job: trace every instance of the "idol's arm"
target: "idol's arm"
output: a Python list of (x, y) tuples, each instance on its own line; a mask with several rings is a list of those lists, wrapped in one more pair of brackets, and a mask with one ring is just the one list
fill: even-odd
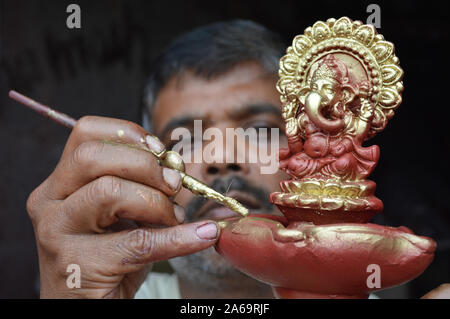
[(370, 128), (370, 124), (373, 117), (373, 106), (367, 101), (363, 101), (363, 105), (361, 110), (361, 114), (357, 117), (355, 117), (355, 135), (356, 139), (360, 141), (360, 143), (362, 143), (366, 137), (368, 133)]
[(303, 142), (299, 133), (299, 126), (297, 120), (298, 119), (292, 118), (286, 123), (286, 133), (290, 154), (295, 154), (301, 152), (303, 148)]

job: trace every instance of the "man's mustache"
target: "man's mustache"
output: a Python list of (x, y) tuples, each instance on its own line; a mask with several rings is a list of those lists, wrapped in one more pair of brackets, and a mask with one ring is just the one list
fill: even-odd
[[(221, 193), (225, 195), (229, 192), (233, 190), (244, 192), (252, 196), (261, 203), (261, 210), (269, 212), (272, 210), (272, 206), (268, 199), (269, 197), (269, 192), (262, 188), (254, 185), (243, 177), (236, 175), (230, 176), (216, 179), (208, 186)], [(208, 200), (207, 198), (196, 196), (185, 206), (186, 217), (188, 221), (193, 220), (196, 214)]]

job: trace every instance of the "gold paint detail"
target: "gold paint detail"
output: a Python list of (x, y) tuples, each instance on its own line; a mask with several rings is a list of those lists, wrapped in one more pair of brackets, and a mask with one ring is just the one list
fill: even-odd
[(305, 239), (305, 234), (299, 230), (293, 229), (280, 228), (278, 229), (277, 229), (274, 235), (274, 239), (279, 242), (295, 242), (304, 241)]
[(375, 184), (370, 182), (360, 181), (362, 182), (347, 182), (339, 180), (334, 181), (310, 179), (305, 179), (301, 180), (290, 180), (281, 182), (280, 186), (283, 192), (293, 194), (297, 194), (317, 196), (350, 198), (363, 198), (372, 195), (375, 189)]
[(223, 221), (218, 221), (217, 223), (221, 229), (222, 229), (226, 228), (229, 224), (229, 222), (227, 221), (221, 220)]
[(374, 182), (370, 181), (358, 181), (354, 182), (348, 181), (343, 181), (338, 179), (334, 180), (304, 179), (302, 180), (288, 180), (280, 183), (282, 192), (272, 193), (271, 199), (273, 203), (290, 207), (300, 207), (306, 209), (310, 209), (328, 211), (344, 210), (345, 211), (372, 211), (379, 201), (373, 196), (376, 186)]
[[(290, 193), (276, 192), (271, 194), (271, 200), (273, 204), (289, 207), (315, 210), (318, 214), (322, 211), (335, 211), (339, 210), (355, 212), (372, 211), (376, 205), (372, 202), (365, 198), (354, 198), (332, 197), (325, 196), (323, 195), (319, 196), (304, 194), (296, 194)], [(373, 201), (380, 201), (374, 198)]]
[[(259, 241), (270, 236), (275, 242), (287, 244), (291, 243), (297, 246), (309, 246), (312, 242), (316, 246), (328, 246), (332, 249), (331, 243), (343, 243), (347, 247), (360, 247), (360, 249), (367, 249), (367, 253), (375, 250), (393, 257), (389, 260), (394, 264), (401, 263), (404, 254), (412, 254), (431, 253), (435, 248), (434, 242), (426, 237), (422, 237), (406, 232), (399, 231), (399, 229), (394, 227), (380, 227), (375, 225), (351, 224), (317, 225), (305, 222), (286, 228), (278, 222), (272, 220), (250, 216), (245, 218), (223, 222), (233, 234), (243, 236), (251, 236), (251, 240), (255, 241)], [(262, 221), (275, 226), (260, 227), (258, 223)]]
[[(302, 225), (297, 229), (291, 229), (279, 228), (272, 230), (274, 239), (280, 242), (296, 242), (300, 240), (306, 244), (313, 241), (317, 244), (324, 243), (329, 243), (337, 241), (345, 242), (352, 245), (359, 246), (365, 246), (372, 251), (375, 249), (390, 255), (397, 255), (400, 260), (403, 254), (413, 251), (419, 251), (424, 254), (433, 250), (433, 243), (429, 239), (411, 234), (406, 232), (399, 232), (391, 236), (386, 236), (386, 230), (383, 230), (369, 226), (345, 224), (347, 225), (325, 225), (321, 226), (309, 225)], [(386, 227), (392, 229), (396, 228)], [(394, 263), (398, 261), (393, 260)]]
[(163, 166), (177, 170), (181, 172), (185, 172), (185, 165), (183, 160), (182, 159), (181, 154), (180, 156), (177, 152), (171, 151), (166, 151), (165, 155), (161, 161), (161, 163)]
[(57, 118), (57, 114), (54, 110), (50, 110), (49, 112), (48, 110), (47, 116), (50, 118)]

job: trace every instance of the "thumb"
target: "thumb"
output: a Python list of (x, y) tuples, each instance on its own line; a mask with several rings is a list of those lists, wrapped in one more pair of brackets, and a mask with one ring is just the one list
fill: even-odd
[(109, 268), (112, 276), (137, 271), (144, 267), (149, 263), (169, 259), (180, 256), (191, 254), (210, 247), (215, 244), (219, 236), (220, 228), (215, 221), (202, 221), (197, 223), (179, 225), (172, 227), (156, 229), (152, 228), (142, 228), (110, 234), (104, 234), (105, 238), (102, 238), (103, 245), (99, 245), (98, 254), (100, 263), (103, 267), (102, 272), (105, 272), (104, 266)]

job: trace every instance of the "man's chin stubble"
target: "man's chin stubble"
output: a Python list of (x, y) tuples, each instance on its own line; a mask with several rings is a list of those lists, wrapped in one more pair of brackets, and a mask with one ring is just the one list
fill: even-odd
[(179, 257), (169, 260), (170, 264), (175, 271), (178, 277), (181, 279), (202, 287), (202, 289), (222, 289), (233, 290), (239, 288), (245, 287), (247, 282), (251, 284), (256, 281), (236, 269), (227, 261), (215, 251), (213, 247), (204, 250), (190, 255)]

